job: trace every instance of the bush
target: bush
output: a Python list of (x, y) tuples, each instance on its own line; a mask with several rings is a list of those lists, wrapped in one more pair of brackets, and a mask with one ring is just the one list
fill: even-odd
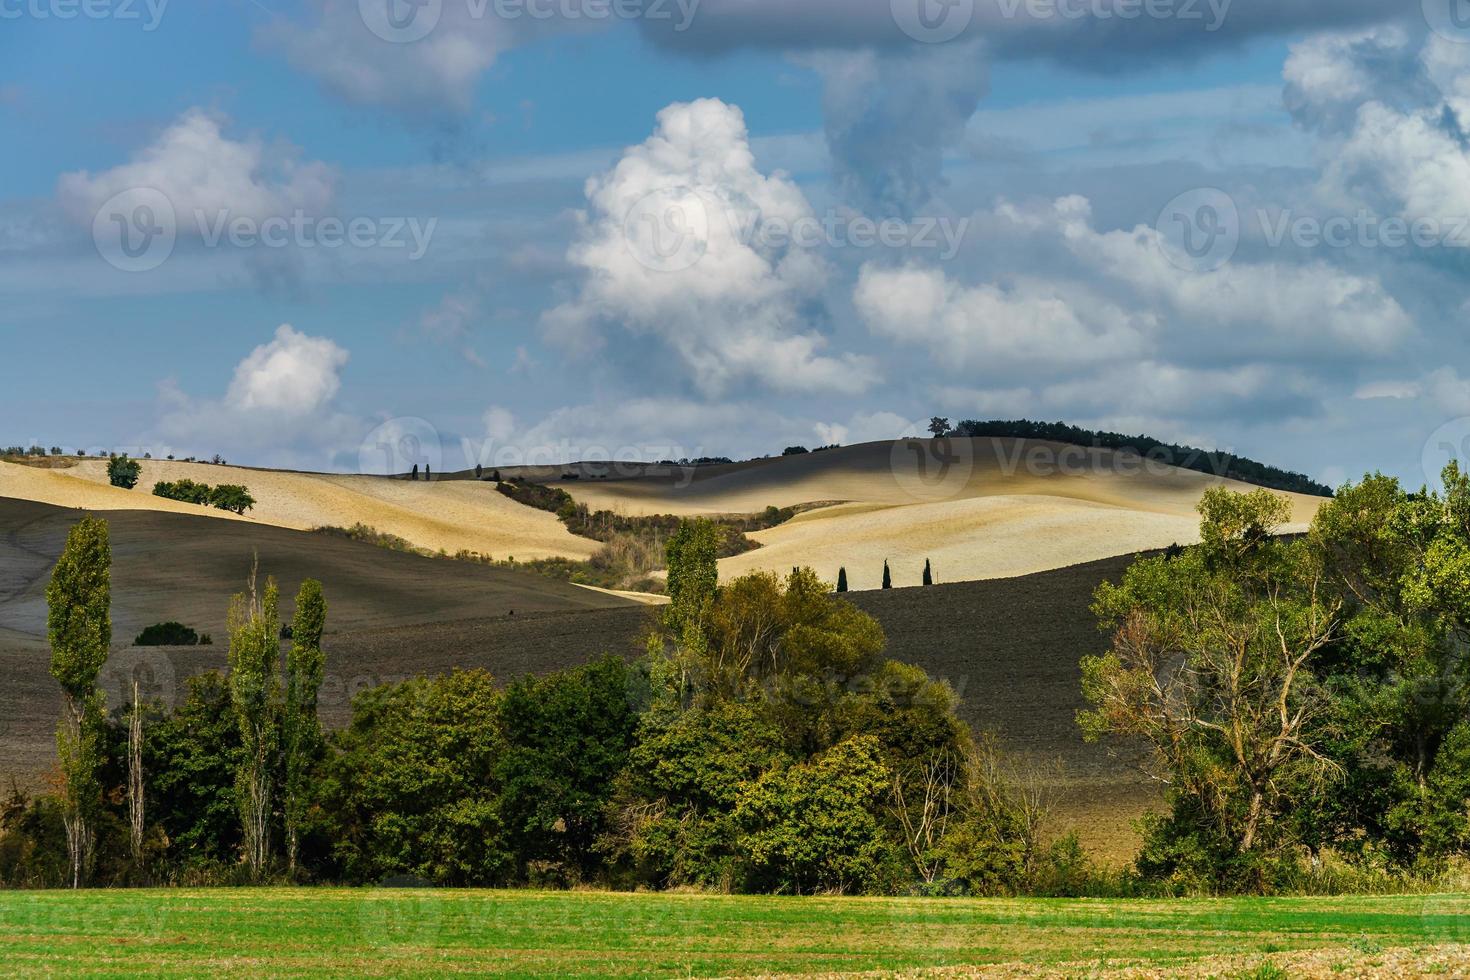
[(154, 495), (183, 502), (204, 506), (209, 503), (211, 488), (207, 485), (187, 479), (181, 479), (175, 482), (167, 482), (161, 481), (156, 483), (153, 490)]
[(174, 621), (147, 626), (134, 640), (134, 646), (196, 646), (206, 641), (208, 633), (203, 638), (193, 629)]

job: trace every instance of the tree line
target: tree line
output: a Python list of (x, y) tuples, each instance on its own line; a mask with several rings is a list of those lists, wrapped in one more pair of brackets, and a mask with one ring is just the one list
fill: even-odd
[(106, 522), (88, 517), (73, 528), (48, 590), (54, 672), (68, 704), (57, 738), (61, 762), (56, 793), (13, 800), (0, 814), (0, 879), (11, 885), (251, 882), (276, 881), (366, 883), (409, 877), (440, 885), (597, 884), (612, 887), (701, 887), (736, 891), (882, 893), (936, 890), (993, 893), (1026, 890), (1075, 866), (1075, 847), (1047, 847), (1040, 838), (1041, 804), (986, 738), (977, 737), (957, 717), (954, 690), (914, 666), (887, 660), (882, 628), (807, 569), (717, 581), (718, 529), (708, 521), (683, 522), (667, 543), (671, 605), (649, 626), (646, 654), (631, 663), (611, 656), (572, 670), (500, 684), (481, 670), (376, 687), (356, 697), (345, 729), (325, 735), (315, 720), (327, 602), (317, 582), (303, 583), (283, 657), (277, 587), (254, 574), (229, 609), (229, 672), (195, 676), (175, 708), (135, 699), (106, 715), (97, 682), (110, 642), (110, 559)]

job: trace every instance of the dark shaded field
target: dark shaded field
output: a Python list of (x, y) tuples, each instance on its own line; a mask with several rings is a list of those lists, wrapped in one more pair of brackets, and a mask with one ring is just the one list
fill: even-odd
[[(261, 570), (282, 582), (282, 618), (290, 618), (290, 598), (303, 576), (322, 578), (329, 599), (328, 676), (321, 696), (324, 722), (340, 726), (347, 718), (352, 695), (365, 688), (419, 674), (480, 666), (504, 679), (574, 665), (604, 653), (637, 656), (652, 613), (648, 607), (523, 573), (394, 552), (353, 541), (248, 524), (146, 512), (112, 512), (115, 648), (103, 679), (113, 704), (135, 672), (153, 697), (172, 702), (188, 675), (225, 665), (225, 615), (229, 596), (243, 587), (253, 550), (259, 550)], [(1154, 791), (1104, 747), (1083, 744), (1073, 719), (1081, 702), (1078, 659), (1107, 646), (1088, 610), (1092, 592), (1104, 579), (1117, 578), (1132, 559), (1120, 558), (1020, 578), (850, 594), (849, 598), (879, 619), (889, 636), (889, 656), (922, 665), (931, 675), (949, 680), (963, 698), (962, 714), (973, 726), (995, 732), (1007, 748), (1031, 764), (1063, 763), (1063, 772), (1048, 779), (1058, 792), (1058, 830), (1077, 829), (1089, 845), (1114, 858), (1132, 850), (1130, 823), (1154, 797)], [(76, 511), (0, 498), (0, 760), (0, 774), (34, 786), (54, 764), (53, 736), (60, 705), (45, 646), (45, 583)], [(128, 647), (141, 626), (172, 618), (215, 635), (213, 647), (164, 649)]]

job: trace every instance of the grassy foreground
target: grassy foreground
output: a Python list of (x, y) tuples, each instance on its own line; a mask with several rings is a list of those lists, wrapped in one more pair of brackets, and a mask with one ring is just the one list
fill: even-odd
[(488, 972), (525, 975), (696, 976), (764, 973), (828, 973), (944, 967), (999, 967), (1002, 973), (1090, 973), (1125, 964), (1152, 970), (1274, 974), (1264, 964), (1273, 959), (1296, 975), (1317, 961), (1327, 976), (1378, 970), (1459, 973), (1470, 941), (1470, 896), (1429, 896), (1161, 901), (828, 899), (384, 889), (185, 890), (0, 893), (0, 963), (11, 973), (116, 974), (135, 971), (166, 975), (240, 973), (272, 976), (327, 972), (388, 975)]

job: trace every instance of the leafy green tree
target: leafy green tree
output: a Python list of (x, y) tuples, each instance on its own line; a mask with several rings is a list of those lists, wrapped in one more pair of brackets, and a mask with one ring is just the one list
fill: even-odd
[(779, 728), (754, 704), (722, 700), (685, 709), (667, 702), (658, 703), (642, 717), (626, 769), (620, 778), (606, 851), (631, 863), (637, 879), (662, 887), (689, 885), (729, 889), (740, 885), (744, 876), (734, 845), (738, 832), (732, 820), (741, 787), (776, 766), (793, 762)]
[(941, 417), (932, 417), (927, 430), (936, 438), (942, 438), (949, 434), (951, 430), (949, 419)]
[(47, 588), (48, 635), (52, 653), (50, 670), (63, 691), (64, 709), (57, 736), (62, 778), (60, 792), (72, 887), (80, 887), (89, 873), (102, 794), (98, 772), (103, 762), (100, 748), (104, 711), (103, 696), (96, 682), (107, 657), (112, 633), (110, 617), (110, 575), (111, 557), (108, 523), (88, 515), (72, 527)]
[(666, 622), (682, 643), (691, 646), (698, 646), (706, 616), (716, 593), (718, 581), (718, 533), (714, 524), (706, 519), (682, 520), (666, 545), (667, 584), (671, 602), (666, 615)]
[(1288, 502), (1265, 489), (1244, 496), (1213, 488), (1200, 503), (1202, 544), (1175, 559), (1149, 558), (1131, 565), (1119, 587), (1106, 583), (1098, 590), (1094, 607), (1102, 623), (1114, 632), (1111, 652), (1082, 660), (1084, 695), (1092, 707), (1078, 717), (1088, 739), (1112, 735), (1139, 739), (1150, 747), (1156, 774), (1169, 788), (1175, 817), (1194, 820), (1220, 844), (1212, 849), (1237, 857), (1228, 873), (1245, 876), (1233, 884), (1262, 888), (1262, 860), (1292, 842), (1285, 833), (1291, 786), (1303, 779), (1318, 786), (1338, 768), (1325, 752), (1315, 724), (1326, 714), (1327, 700), (1314, 668), (1316, 657), (1340, 636), (1344, 604), (1324, 586), (1324, 569), (1307, 543), (1273, 536), (1289, 515)]
[(241, 734), (242, 755), (236, 782), (237, 802), (241, 823), (245, 862), (255, 879), (266, 873), (270, 858), (270, 831), (274, 799), (275, 767), (280, 739), (281, 696), (279, 679), (280, 631), (278, 612), (278, 590), (273, 578), (268, 578), (263, 593), (257, 593), (256, 568), (252, 569), (247, 593), (235, 596), (229, 612), (230, 647), (228, 654), (232, 708)]
[(741, 832), (737, 846), (758, 889), (809, 894), (819, 891), (858, 892), (878, 887), (886, 869), (891, 870), (898, 855), (884, 828), (884, 807), (889, 795), (892, 774), (882, 761), (876, 739), (856, 735), (806, 763), (771, 770), (741, 790), (732, 819)]
[(107, 467), (107, 473), (111, 486), (132, 490), (138, 483), (141, 473), (141, 467), (138, 462), (130, 459), (127, 454), (110, 458)]
[(208, 493), (208, 498), (210, 505), (216, 508), (240, 515), (253, 508), (256, 501), (245, 486), (238, 485), (221, 484), (212, 488)]
[(236, 864), (241, 853), (242, 827), (235, 784), (244, 759), (240, 728), (233, 712), (230, 684), (220, 672), (212, 671), (187, 679), (183, 700), (169, 713), (150, 720), (145, 716), (143, 755), (151, 819), (168, 840), (171, 857), (183, 867)]
[(608, 803), (616, 778), (626, 765), (638, 717), (630, 698), (636, 676), (620, 658), (608, 656), (591, 664), (540, 678), (528, 677), (507, 687), (498, 710), (506, 745), (496, 769), (502, 789), (501, 808), (509, 840), (523, 867), (529, 862), (554, 862), (573, 879), (595, 875), (600, 859), (594, 848), (604, 831)]
[(282, 802), (284, 832), (288, 867), (293, 874), (296, 870), (302, 824), (311, 800), (311, 783), (314, 769), (323, 754), (324, 744), (317, 712), (318, 695), (323, 680), (325, 661), (322, 645), (327, 609), (321, 583), (307, 578), (298, 590), (291, 632), (291, 646), (287, 654), (285, 694), (281, 723), (281, 737), (284, 766)]
[(506, 883), (514, 866), (501, 819), (497, 765), (505, 749), (498, 718), (500, 696), (491, 677), (483, 671), (466, 671), (435, 679), (419, 679), (367, 690), (355, 699), (350, 727), (332, 737), (339, 751), (329, 763), (322, 788), (323, 810), (329, 823), (323, 836), (332, 842), (331, 866), (347, 882), (366, 883), (397, 875), (412, 875), (447, 886), (486, 886)]

